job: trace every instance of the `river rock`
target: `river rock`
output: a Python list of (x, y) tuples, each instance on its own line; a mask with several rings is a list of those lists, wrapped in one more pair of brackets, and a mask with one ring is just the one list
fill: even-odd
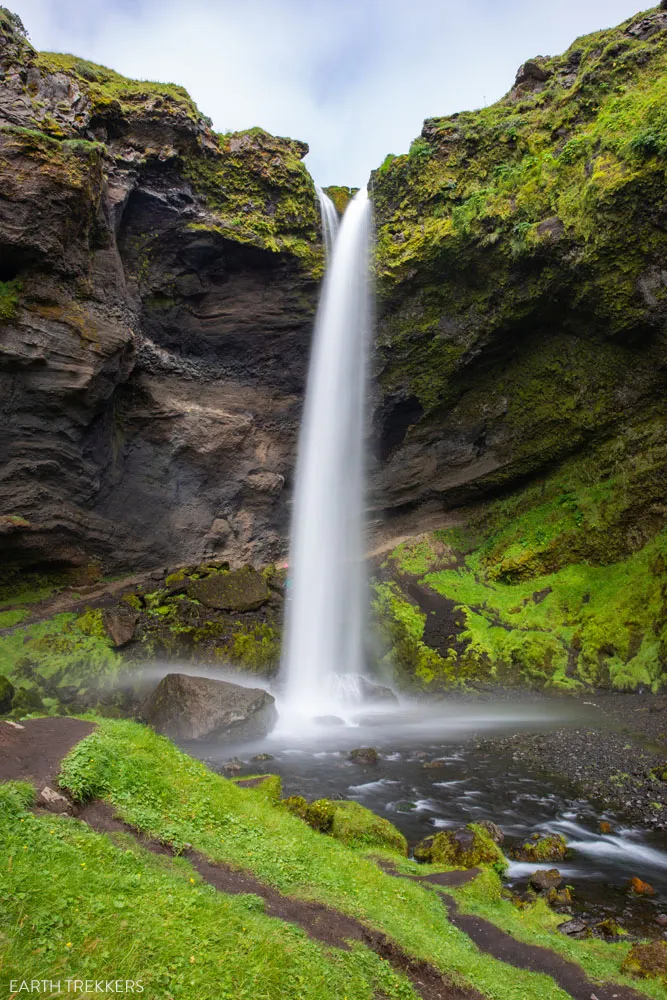
[(398, 703), (398, 698), (390, 687), (376, 683), (363, 676), (358, 677), (359, 690), (363, 701), (370, 703), (381, 703), (386, 702), (394, 704)]
[(579, 918), (574, 918), (559, 925), (558, 930), (565, 935), (577, 938), (588, 936), (590, 932), (586, 922)]
[(561, 860), (566, 856), (567, 846), (564, 838), (559, 834), (536, 835), (530, 840), (513, 846), (510, 851), (511, 857), (517, 861), (534, 862), (540, 862), (552, 860)]
[(530, 875), (528, 881), (530, 886), (538, 892), (546, 892), (561, 885), (563, 879), (561, 874), (556, 868), (548, 870), (538, 870)]
[(211, 608), (231, 611), (244, 612), (255, 610), (268, 601), (270, 594), (265, 578), (250, 566), (246, 566), (239, 570), (215, 573), (203, 579), (189, 582), (187, 589), (188, 596)]
[(480, 864), (505, 864), (501, 849), (495, 844), (486, 831), (473, 823), (463, 828), (442, 831), (421, 841), (413, 850), (416, 861), (450, 865), (464, 868), (473, 868)]
[(219, 680), (174, 673), (164, 677), (149, 697), (143, 709), (144, 718), (156, 731), (175, 739), (190, 740), (206, 738), (224, 739), (264, 735), (272, 729), (278, 717), (274, 698), (263, 689), (249, 688)]
[(348, 758), (351, 761), (358, 764), (376, 764), (378, 760), (378, 754), (376, 749), (371, 747), (366, 747), (364, 748), (356, 748), (350, 751)]
[(495, 844), (503, 844), (505, 837), (503, 831), (497, 824), (490, 820), (481, 820), (478, 825), (487, 832)]

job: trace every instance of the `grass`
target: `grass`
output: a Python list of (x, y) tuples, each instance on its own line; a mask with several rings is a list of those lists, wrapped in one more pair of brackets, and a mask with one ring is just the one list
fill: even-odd
[(26, 810), (31, 790), (16, 784), (0, 786), (0, 830), (5, 861), (0, 870), (0, 948), (3, 956), (0, 982), (29, 979), (104, 979), (141, 981), (147, 1000), (301, 1000), (371, 1000), (379, 995), (396, 1000), (416, 1000), (410, 984), (370, 951), (357, 945), (349, 952), (330, 949), (309, 939), (301, 929), (263, 914), (263, 901), (254, 895), (225, 896), (203, 882), (187, 861), (153, 856), (128, 837), (111, 838), (95, 833), (75, 819), (36, 816)]
[(353, 849), (309, 829), (299, 819), (272, 805), (265, 796), (223, 779), (177, 749), (172, 743), (135, 723), (99, 719), (98, 729), (74, 749), (64, 762), (61, 781), (76, 798), (103, 796), (110, 800), (123, 818), (149, 834), (178, 846), (188, 842), (210, 858), (252, 870), (258, 877), (286, 893), (327, 903), (382, 930), (407, 951), (467, 980), (494, 1000), (525, 1000), (526, 995), (563, 1000), (566, 996), (549, 977), (513, 969), (477, 951), (468, 938), (448, 923), (443, 907), (434, 893), (415, 883), (395, 881), (364, 856), (363, 850)]

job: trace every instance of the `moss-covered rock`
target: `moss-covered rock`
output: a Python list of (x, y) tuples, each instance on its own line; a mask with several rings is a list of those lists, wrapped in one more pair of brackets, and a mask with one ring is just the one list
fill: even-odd
[(331, 803), (334, 809), (331, 835), (347, 845), (364, 848), (373, 847), (384, 849), (407, 856), (408, 848), (406, 838), (394, 825), (384, 818), (376, 815), (370, 810), (356, 802), (350, 801), (335, 801)]
[(222, 571), (212, 574), (201, 580), (192, 580), (187, 587), (188, 596), (211, 608), (222, 610), (243, 612), (257, 609), (269, 599), (269, 589), (262, 575), (249, 565), (237, 571)]
[(414, 857), (418, 861), (464, 868), (472, 868), (481, 865), (489, 865), (503, 868), (507, 865), (502, 852), (483, 827), (469, 823), (465, 828), (442, 831), (421, 841), (414, 850)]
[(561, 861), (567, 856), (567, 846), (562, 834), (547, 834), (545, 835), (538, 835), (533, 839), (511, 847), (510, 856), (517, 861), (541, 863), (548, 861)]
[(398, 853), (407, 856), (407, 842), (404, 836), (387, 820), (376, 815), (370, 810), (353, 801), (319, 799), (310, 803), (302, 796), (292, 796), (281, 801), (280, 806), (288, 810), (319, 832), (330, 835), (349, 846), (364, 848), (375, 847)]
[(623, 962), (622, 971), (641, 978), (658, 978), (667, 984), (667, 942), (656, 940), (649, 943), (641, 943), (633, 945)]

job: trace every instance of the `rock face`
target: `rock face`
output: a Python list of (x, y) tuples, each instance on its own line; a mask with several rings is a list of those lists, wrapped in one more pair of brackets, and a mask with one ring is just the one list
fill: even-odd
[(0, 392), (4, 415), (0, 458), (3, 559), (21, 566), (78, 566), (97, 559), (108, 569), (149, 566), (222, 555), (234, 562), (267, 561), (282, 553), (287, 520), (284, 487), (289, 480), (317, 285), (323, 264), (314, 186), (301, 160), (308, 146), (258, 130), (218, 137), (181, 87), (130, 81), (100, 66), (73, 57), (38, 53), (29, 44), (17, 19), (0, 8)]
[(663, 500), (666, 477), (667, 287), (664, 247), (667, 220), (665, 96), (667, 13), (656, 8), (613, 28), (578, 39), (564, 55), (527, 60), (507, 96), (489, 108), (428, 120), (407, 155), (387, 159), (371, 178), (377, 225), (378, 302), (375, 509), (390, 507), (401, 525), (416, 534), (437, 514), (441, 520), (429, 544), (394, 553), (395, 589), (382, 577), (378, 612), (389, 620), (386, 657), (421, 689), (473, 684), (562, 689), (653, 687), (667, 683), (667, 508)]
[(246, 738), (263, 735), (271, 730), (278, 717), (273, 697), (261, 689), (249, 688), (213, 679), (173, 673), (164, 677), (149, 697), (143, 711), (144, 719), (157, 731), (171, 738), (180, 740)]

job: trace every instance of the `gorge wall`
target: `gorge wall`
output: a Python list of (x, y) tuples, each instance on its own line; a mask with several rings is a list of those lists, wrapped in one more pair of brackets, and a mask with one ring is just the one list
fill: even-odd
[[(667, 301), (667, 11), (657, 8), (576, 42), (561, 56), (526, 61), (506, 97), (488, 108), (428, 121), (406, 155), (389, 157), (370, 178), (377, 229), (378, 328), (372, 429), (371, 516), (386, 536), (425, 535), (378, 555), (375, 600), (386, 662), (419, 687), (516, 682), (555, 687), (660, 685), (667, 670), (667, 522), (665, 414)], [(0, 440), (0, 529), (4, 570), (78, 567), (113, 573), (213, 559), (265, 565), (284, 555), (297, 428), (323, 254), (314, 186), (302, 161), (307, 146), (255, 129), (218, 136), (181, 87), (132, 81), (82, 59), (35, 52), (14, 16), (0, 7), (0, 400), (5, 425)], [(149, 624), (174, 618), (177, 607), (166, 591), (137, 608)], [(277, 656), (278, 606), (252, 622)], [(341, 209), (353, 190), (328, 188)]]
[(95, 559), (112, 571), (223, 554), (235, 561), (269, 562), (284, 550), (286, 506), (312, 320), (323, 259), (313, 183), (301, 160), (308, 146), (257, 130), (218, 136), (181, 88), (129, 81), (104, 68), (73, 57), (36, 53), (15, 17), (0, 8), (0, 396), (3, 418), (0, 448), (0, 504), (3, 559), (25, 566), (84, 565)]

